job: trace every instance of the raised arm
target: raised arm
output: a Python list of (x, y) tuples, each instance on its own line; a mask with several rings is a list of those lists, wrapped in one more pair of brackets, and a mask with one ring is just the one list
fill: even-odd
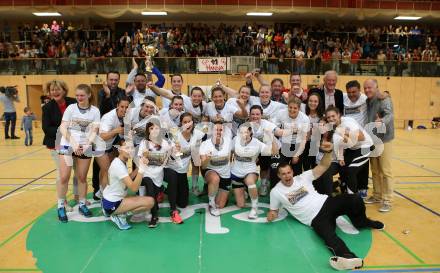
[(165, 78), (161, 72), (157, 67), (153, 67), (152, 72), (157, 77), (157, 81), (155, 83), (156, 86), (160, 88), (162, 88), (164, 86), (165, 82)]
[(333, 144), (329, 142), (325, 141), (323, 141), (321, 145), (321, 149), (324, 153), (324, 155), (320, 162), (316, 167), (312, 169), (313, 175), (316, 179), (322, 176), (324, 173), (329, 167), (332, 161), (332, 156)]
[(159, 87), (155, 85), (150, 82), (147, 85), (147, 87), (151, 89), (156, 95), (167, 98), (171, 100), (174, 96), (174, 94), (169, 90), (162, 88)]
[(238, 93), (238, 91), (229, 87), (224, 85), (220, 80), (217, 80), (217, 85), (225, 91), (230, 98), (233, 97), (237, 97)]

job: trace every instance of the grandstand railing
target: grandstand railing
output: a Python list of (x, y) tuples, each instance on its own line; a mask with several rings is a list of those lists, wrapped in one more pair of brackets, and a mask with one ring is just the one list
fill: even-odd
[[(201, 73), (234, 74), (250, 72), (255, 69), (260, 69), (263, 73), (272, 74), (289, 74), (293, 72), (298, 72), (302, 74), (319, 75), (328, 70), (335, 70), (341, 75), (362, 75), (436, 77), (440, 76), (440, 59), (430, 62), (406, 60), (391, 60), (381, 61), (370, 59), (362, 59), (355, 61), (329, 60), (282, 58), (262, 58), (247, 56), (235, 56), (233, 57), (218, 57), (182, 58), (168, 57), (164, 58), (154, 57), (154, 64), (163, 73), (197, 74)], [(14, 58), (0, 59), (0, 75), (28, 75), (35, 74), (39, 75), (62, 74), (104, 74), (109, 71), (118, 71), (122, 74), (129, 73), (132, 68), (132, 58), (116, 57), (102, 57), (98, 58)], [(224, 58), (227, 64), (223, 66), (215, 66), (213, 70), (201, 69), (201, 60), (207, 60), (215, 63)], [(144, 69), (144, 58), (136, 58), (140, 69)]]

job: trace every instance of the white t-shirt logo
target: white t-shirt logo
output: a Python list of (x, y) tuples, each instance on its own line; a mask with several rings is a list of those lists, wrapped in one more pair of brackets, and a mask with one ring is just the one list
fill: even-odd
[(307, 190), (304, 186), (295, 191), (287, 193), (286, 196), (290, 203), (293, 205), (295, 204), (307, 195), (308, 195), (308, 191)]

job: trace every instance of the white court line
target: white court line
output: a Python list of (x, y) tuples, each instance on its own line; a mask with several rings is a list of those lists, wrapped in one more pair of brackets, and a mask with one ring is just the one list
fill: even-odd
[(22, 190), (24, 191), (18, 191), (20, 192), (13, 193), (4, 197), (5, 198), (0, 199), (0, 201), (2, 201), (10, 197), (15, 196), (19, 194), (23, 193), (27, 190)]
[[(200, 215), (200, 221), (199, 240), (199, 245), (198, 262), (199, 266), (198, 273), (201, 273), (202, 269), (202, 256), (203, 238), (203, 218), (204, 218), (202, 214), (198, 214)], [(206, 209), (205, 212), (206, 214)]]

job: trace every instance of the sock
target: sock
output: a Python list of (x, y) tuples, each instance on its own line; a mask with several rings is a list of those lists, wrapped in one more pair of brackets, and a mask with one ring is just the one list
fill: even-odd
[(252, 208), (258, 208), (258, 196), (256, 199), (252, 199), (251, 197), (251, 204)]
[(212, 206), (216, 206), (215, 199), (217, 193), (213, 193), (215, 194), (211, 194), (208, 196), (209, 200), (209, 204)]
[(79, 206), (87, 205), (86, 204), (86, 199), (80, 199), (79, 202)]
[(146, 196), (146, 187), (144, 186), (140, 186), (139, 189), (139, 196)]
[(65, 201), (67, 200), (63, 199), (58, 199), (58, 208), (61, 208), (65, 207)]
[(200, 177), (196, 174), (193, 174), (192, 177), (192, 187), (193, 189), (198, 188), (198, 177)]

